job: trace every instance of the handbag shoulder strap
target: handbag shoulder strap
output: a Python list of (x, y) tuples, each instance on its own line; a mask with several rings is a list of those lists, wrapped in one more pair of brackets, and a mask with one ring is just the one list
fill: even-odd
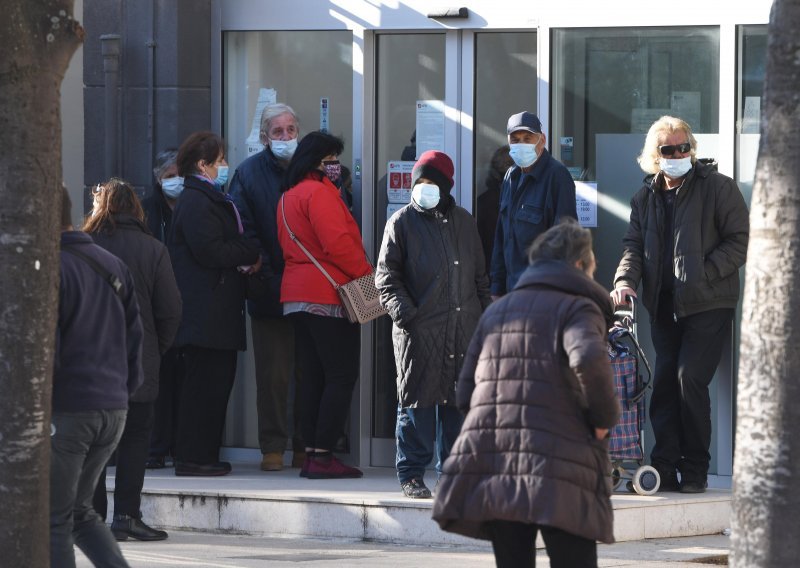
[(335, 289), (340, 287), (339, 285), (316, 259), (299, 240), (290, 228), (287, 221), (285, 213), (285, 192), (281, 197), (281, 208), (283, 221), (291, 240), (298, 245), (298, 246), (312, 262), (323, 274)]
[(63, 245), (61, 250), (81, 259), (87, 264), (110, 285), (118, 297), (122, 297), (124, 290), (124, 286), (121, 280), (114, 274), (101, 265), (98, 261), (81, 251), (72, 245)]

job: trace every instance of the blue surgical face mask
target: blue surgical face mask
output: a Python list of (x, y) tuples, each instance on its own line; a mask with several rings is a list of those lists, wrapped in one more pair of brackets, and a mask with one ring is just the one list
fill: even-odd
[(228, 181), (229, 167), (227, 166), (218, 166), (218, 171), (216, 179), (214, 181), (218, 186), (222, 186)]
[(412, 190), (412, 198), (422, 209), (431, 209), (437, 206), (440, 200), (441, 194), (438, 186), (434, 184), (424, 183), (417, 183)]
[(162, 179), (160, 183), (163, 192), (165, 196), (171, 199), (177, 199), (183, 190), (184, 178), (182, 177), (177, 176), (173, 177)]
[(678, 178), (683, 176), (692, 169), (691, 157), (684, 157), (686, 158), (674, 159), (660, 158), (659, 163), (662, 172), (671, 178)]
[(509, 154), (516, 165), (522, 168), (526, 168), (534, 164), (538, 157), (535, 144), (517, 143), (511, 143)]
[(286, 141), (269, 139), (269, 142), (272, 153), (278, 158), (287, 161), (291, 159), (297, 147), (298, 142), (296, 137), (294, 139)]

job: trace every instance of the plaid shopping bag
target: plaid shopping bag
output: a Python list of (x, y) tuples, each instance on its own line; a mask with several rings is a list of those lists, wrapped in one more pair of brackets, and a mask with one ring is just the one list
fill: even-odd
[(615, 389), (621, 405), (621, 415), (618, 423), (611, 431), (609, 445), (609, 452), (611, 460), (639, 460), (643, 459), (640, 435), (644, 413), (644, 399), (639, 383), (637, 358), (626, 347), (618, 343), (610, 345), (610, 360), (614, 377)]

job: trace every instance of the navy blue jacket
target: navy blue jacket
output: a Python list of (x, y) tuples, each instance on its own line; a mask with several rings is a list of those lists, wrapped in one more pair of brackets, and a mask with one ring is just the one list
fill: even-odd
[(245, 230), (245, 236), (259, 240), (263, 265), (260, 274), (267, 284), (268, 292), (255, 300), (248, 300), (248, 311), (252, 317), (282, 317), (283, 313), (280, 301), (280, 289), (284, 266), (283, 254), (278, 240), (276, 220), (277, 206), (281, 194), (280, 190), (285, 169), (281, 161), (277, 159), (268, 147), (262, 151), (248, 158), (238, 166), (230, 185), (229, 193), (239, 210)]
[(528, 266), (527, 250), (536, 237), (560, 221), (562, 217), (568, 216), (577, 219), (575, 185), (569, 172), (564, 165), (551, 156), (547, 149), (543, 150), (530, 172), (524, 174), (519, 166), (512, 166), (507, 172), (502, 183), (499, 215), (497, 223), (490, 273), (492, 295), (500, 296), (513, 289), (521, 275)]
[(142, 206), (145, 213), (146, 224), (151, 234), (161, 242), (167, 245), (167, 238), (170, 232), (172, 217), (172, 210), (169, 206), (159, 184), (155, 184), (149, 196), (142, 200)]
[[(52, 407), (54, 412), (70, 412), (127, 409), (129, 396), (134, 393), (142, 382), (142, 352), (143, 332), (133, 279), (128, 269), (120, 259), (94, 243), (89, 235), (78, 231), (68, 231), (61, 234), (59, 307), (54, 364)], [(83, 259), (63, 250), (65, 246), (73, 246), (94, 259), (123, 283), (122, 293), (118, 297), (110, 284)]]
[(244, 304), (246, 289), (245, 277), (236, 270), (238, 266), (255, 264), (258, 259), (258, 243), (240, 234), (233, 202), (211, 184), (191, 175), (185, 178), (183, 191), (173, 211), (171, 236), (168, 240), (170, 256), (183, 303), (182, 320), (175, 342), (176, 346), (193, 345), (206, 348), (225, 350), (246, 350)]

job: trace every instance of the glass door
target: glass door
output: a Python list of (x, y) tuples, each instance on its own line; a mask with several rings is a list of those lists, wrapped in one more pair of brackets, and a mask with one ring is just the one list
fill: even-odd
[[(508, 116), (522, 110), (537, 112), (537, 32), (475, 32), (464, 29), (443, 32), (377, 33), (374, 38), (374, 77), (365, 79), (374, 85), (373, 107), (364, 109), (374, 117), (373, 147), (372, 180), (374, 187), (374, 256), (378, 253), (386, 220), (410, 200), (411, 169), (418, 155), (429, 149), (443, 150), (454, 160), (456, 173), (453, 194), (458, 204), (475, 214), (486, 252), (490, 252), (497, 215), (500, 182), (510, 162), (507, 154), (505, 126)], [(374, 325), (374, 360), (372, 377), (371, 466), (395, 466), (395, 423), (397, 410), (396, 375), (389, 318), (382, 318)]]

